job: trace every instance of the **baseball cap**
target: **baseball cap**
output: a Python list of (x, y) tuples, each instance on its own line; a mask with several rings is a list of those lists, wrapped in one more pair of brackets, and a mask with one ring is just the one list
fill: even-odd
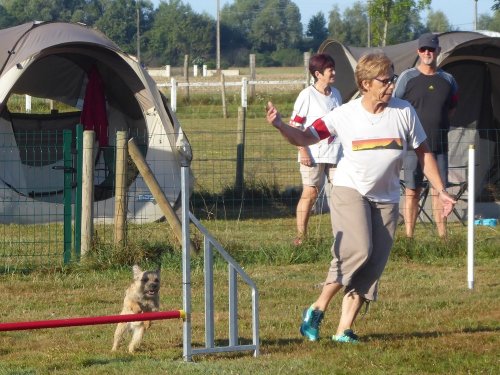
[(426, 33), (426, 34), (421, 35), (418, 40), (418, 48), (427, 47), (435, 48), (435, 49), (439, 47), (439, 43), (438, 36), (434, 34), (430, 33)]

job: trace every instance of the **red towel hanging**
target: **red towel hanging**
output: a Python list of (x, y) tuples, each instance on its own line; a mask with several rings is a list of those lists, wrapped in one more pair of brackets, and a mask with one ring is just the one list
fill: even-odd
[(80, 122), (84, 125), (84, 130), (94, 130), (100, 147), (104, 147), (108, 146), (108, 123), (106, 111), (106, 105), (104, 93), (104, 85), (101, 77), (96, 67), (94, 65), (88, 73), (88, 80)]

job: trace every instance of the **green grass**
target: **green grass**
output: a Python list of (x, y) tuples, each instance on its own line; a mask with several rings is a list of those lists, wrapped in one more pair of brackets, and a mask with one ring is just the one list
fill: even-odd
[[(403, 226), (399, 227), (390, 262), (380, 284), (380, 301), (372, 305), (367, 315), (358, 320), (355, 328), (364, 340), (359, 346), (335, 346), (326, 337), (335, 330), (340, 308), (339, 296), (332, 302), (322, 329), (324, 339), (317, 343), (305, 342), (298, 333), (300, 314), (320, 293), (316, 286), (324, 279), (330, 259), (331, 231), (329, 214), (311, 216), (308, 239), (300, 249), (290, 245), (295, 233), (294, 211), (297, 197), (292, 188), (300, 185), (295, 148), (289, 145), (264, 120), (264, 104), (270, 99), (276, 102), (284, 115), (288, 116), (298, 91), (290, 89), (285, 93), (259, 93), (249, 102), (245, 150), (245, 188), (242, 192), (234, 187), (236, 147), (236, 116), (240, 95), (228, 94), (229, 119), (221, 119), (220, 95), (207, 94), (191, 95), (189, 103), (181, 96), (177, 114), (192, 144), (194, 153), (193, 169), (196, 180), (191, 209), (214, 236), (256, 282), (260, 293), (261, 355), (255, 359), (248, 353), (196, 356), (193, 363), (182, 362), (182, 323), (176, 320), (156, 321), (147, 333), (141, 350), (133, 356), (126, 353), (124, 345), (116, 354), (110, 352), (114, 327), (110, 325), (9, 332), (0, 332), (0, 374), (298, 374), (499, 374), (500, 289), (498, 281), (500, 238), (497, 228), (475, 227), (475, 290), (467, 290), (466, 257), (466, 228), (457, 223), (449, 223), (449, 241), (439, 241), (433, 225), (418, 224), (414, 242), (404, 239)], [(136, 262), (147, 268), (160, 265), (162, 269), (162, 310), (174, 310), (182, 308), (181, 256), (179, 246), (166, 222), (137, 225), (129, 223), (127, 247), (119, 249), (112, 246), (113, 229), (111, 225), (97, 225), (94, 247), (82, 262), (61, 266), (62, 253), (54, 253), (50, 239), (61, 241), (63, 225), (32, 226), (0, 225), (0, 297), (4, 303), (0, 313), (2, 322), (38, 320), (113, 314), (120, 312), (124, 291), (131, 279), (130, 266)], [(227, 266), (216, 256), (215, 283), (216, 341), (227, 342)], [(193, 256), (193, 342), (195, 346), (203, 345), (202, 257)], [(246, 344), (251, 340), (250, 292), (242, 285), (239, 290), (240, 339)], [(50, 254), (55, 260), (47, 265), (34, 263), (37, 254)], [(192, 239), (199, 247), (202, 242), (200, 233), (194, 232)]]
[[(0, 374), (190, 374), (331, 374), (496, 374), (500, 369), (498, 361), (500, 342), (500, 310), (498, 277), (499, 257), (486, 257), (479, 251), (476, 266), (476, 283), (474, 291), (467, 289), (464, 249), (457, 249), (457, 256), (426, 261), (409, 260), (397, 255), (393, 256), (381, 281), (378, 302), (372, 304), (368, 313), (358, 319), (355, 329), (363, 338), (362, 345), (352, 346), (335, 345), (326, 338), (335, 330), (339, 314), (340, 298), (336, 297), (331, 304), (322, 327), (323, 339), (316, 343), (305, 342), (298, 333), (301, 310), (316, 298), (319, 292), (316, 285), (324, 279), (328, 265), (327, 247), (315, 262), (301, 263), (279, 261), (244, 263), (245, 271), (256, 281), (260, 294), (260, 356), (254, 359), (250, 352), (199, 356), (194, 356), (194, 363), (184, 363), (182, 359), (182, 323), (176, 320), (156, 321), (146, 334), (142, 347), (136, 355), (128, 355), (123, 344), (118, 353), (110, 352), (115, 325), (90, 326), (0, 333)], [(129, 267), (111, 267), (95, 270), (92, 264), (83, 263), (65, 269), (0, 274), (0, 297), (4, 301), (1, 322), (55, 319), (71, 317), (117, 314), (120, 310), (124, 291), (131, 279)], [(163, 259), (161, 302), (162, 310), (176, 310), (182, 308), (181, 266), (178, 257), (172, 255), (169, 260)], [(216, 342), (227, 342), (227, 269), (217, 262), (215, 277)], [(203, 345), (204, 335), (203, 326), (202, 273), (197, 259), (193, 263), (193, 346)], [(250, 291), (241, 284), (239, 291), (240, 340), (246, 343), (251, 340)]]

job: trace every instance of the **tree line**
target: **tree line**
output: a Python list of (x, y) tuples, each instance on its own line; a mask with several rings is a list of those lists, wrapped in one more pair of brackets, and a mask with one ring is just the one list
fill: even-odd
[[(413, 40), (426, 31), (440, 32), (456, 30), (460, 27), (451, 25), (443, 12), (430, 10), (432, 0), (383, 0), (355, 1), (341, 13), (338, 5), (334, 3), (329, 10), (313, 15), (304, 29), (299, 8), (292, 0), (237, 0), (223, 6), (218, 20), (207, 13), (198, 13), (181, 0), (171, 0), (161, 1), (156, 8), (150, 0), (0, 0), (0, 29), (34, 21), (54, 21), (79, 22), (99, 29), (126, 52), (138, 56), (143, 64), (150, 66), (183, 65), (184, 55), (189, 55), (193, 63), (215, 67), (217, 26), (219, 27), (221, 68), (248, 65), (248, 54), (255, 53), (257, 66), (295, 66), (303, 64), (303, 51), (316, 51), (324, 40), (332, 38), (351, 46), (382, 46)], [(483, 14), (478, 17), (477, 29), (500, 31), (500, 0), (495, 0), (491, 14)], [(426, 23), (422, 22), (421, 13), (423, 9), (428, 9)]]

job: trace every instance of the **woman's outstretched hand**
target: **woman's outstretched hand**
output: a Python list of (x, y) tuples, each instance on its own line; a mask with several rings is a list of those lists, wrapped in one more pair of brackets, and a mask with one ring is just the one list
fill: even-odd
[(266, 118), (267, 122), (278, 128), (282, 126), (282, 121), (281, 116), (278, 111), (276, 107), (274, 106), (272, 102), (269, 101), (266, 106)]
[(442, 206), (442, 217), (444, 218), (450, 215), (456, 203), (456, 201), (450, 194), (445, 191), (441, 191), (439, 194), (439, 199), (441, 200)]

